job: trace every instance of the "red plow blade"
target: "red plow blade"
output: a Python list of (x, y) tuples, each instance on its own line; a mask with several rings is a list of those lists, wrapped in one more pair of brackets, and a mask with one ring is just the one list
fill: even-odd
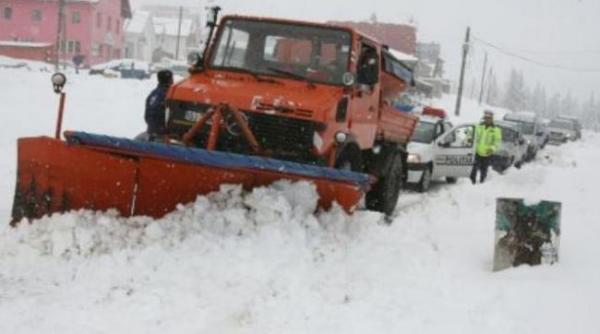
[(246, 191), (259, 186), (265, 186), (282, 179), (294, 181), (304, 180), (314, 182), (319, 196), (319, 207), (328, 208), (335, 202), (351, 213), (370, 186), (371, 179), (368, 175), (259, 157), (246, 156), (154, 143), (139, 142), (127, 139), (73, 132), (67, 134), (67, 142), (44, 137), (18, 139), (17, 183), (12, 214), (12, 225), (24, 219), (37, 219), (49, 214), (81, 209), (104, 211), (115, 208), (123, 217), (143, 215), (159, 218), (174, 210), (177, 205), (193, 202), (198, 195), (218, 191), (222, 184), (241, 184)]

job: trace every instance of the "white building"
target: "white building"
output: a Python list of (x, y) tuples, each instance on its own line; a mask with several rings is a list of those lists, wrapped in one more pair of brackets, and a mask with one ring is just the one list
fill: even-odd
[(144, 11), (135, 11), (131, 19), (126, 22), (125, 27), (125, 58), (131, 58), (151, 62), (153, 53), (156, 48), (156, 35), (151, 13)]
[[(158, 61), (164, 57), (182, 60), (186, 60), (188, 52), (199, 47), (197, 28), (193, 20), (185, 18), (181, 20), (181, 28), (179, 28), (179, 19), (168, 17), (153, 17), (153, 23), (156, 36), (156, 49), (153, 56), (153, 61)], [(179, 35), (179, 44), (178, 42)]]

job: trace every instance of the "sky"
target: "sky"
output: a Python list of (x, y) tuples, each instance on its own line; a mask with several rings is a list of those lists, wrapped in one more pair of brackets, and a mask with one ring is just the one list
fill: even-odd
[[(498, 75), (506, 78), (511, 68), (522, 70), (529, 87), (533, 87), (538, 82), (547, 88), (548, 94), (559, 92), (565, 94), (569, 92), (578, 99), (586, 101), (594, 90), (600, 96), (600, 65), (596, 60), (600, 55), (600, 22), (597, 17), (600, 12), (600, 0), (403, 0), (399, 1), (379, 0), (360, 1), (352, 0), (287, 1), (275, 0), (212, 0), (224, 8), (224, 12), (322, 21), (333, 20), (367, 20), (374, 12), (380, 22), (415, 22), (418, 29), (418, 40), (426, 42), (434, 41), (442, 44), (442, 56), (446, 62), (446, 76), (456, 82), (460, 73), (461, 48), (467, 26), (471, 27), (474, 39), (466, 75), (466, 91), (473, 90), (473, 83), (480, 80), (483, 65), (484, 53), (488, 53), (489, 63)], [(502, 48), (506, 52), (552, 66), (545, 67), (514, 57), (505, 55), (493, 48), (482, 44), (481, 40)], [(206, 6), (208, 0), (170, 0), (168, 4), (201, 7)], [(160, 0), (132, 0), (132, 5), (136, 7), (146, 3), (166, 3)], [(557, 66), (579, 70), (573, 71), (557, 68)]]

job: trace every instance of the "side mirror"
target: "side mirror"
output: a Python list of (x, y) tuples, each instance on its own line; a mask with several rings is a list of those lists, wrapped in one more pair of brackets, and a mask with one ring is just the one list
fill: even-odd
[(204, 67), (202, 54), (198, 51), (194, 51), (189, 54), (188, 55), (187, 60), (190, 67), (187, 71), (191, 74), (198, 73), (203, 71)]
[(355, 75), (351, 72), (347, 72), (343, 74), (342, 79), (342, 83), (343, 83), (345, 87), (351, 87), (355, 84), (356, 80)]

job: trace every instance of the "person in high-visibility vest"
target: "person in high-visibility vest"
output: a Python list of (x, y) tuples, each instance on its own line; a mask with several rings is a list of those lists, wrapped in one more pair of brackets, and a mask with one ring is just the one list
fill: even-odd
[(492, 156), (501, 145), (502, 139), (501, 129), (494, 124), (493, 112), (489, 111), (484, 112), (483, 122), (475, 127), (475, 137), (476, 153), (475, 160), (470, 177), (473, 184), (475, 184), (477, 180), (477, 173), (480, 172), (480, 183), (484, 183), (486, 179)]

